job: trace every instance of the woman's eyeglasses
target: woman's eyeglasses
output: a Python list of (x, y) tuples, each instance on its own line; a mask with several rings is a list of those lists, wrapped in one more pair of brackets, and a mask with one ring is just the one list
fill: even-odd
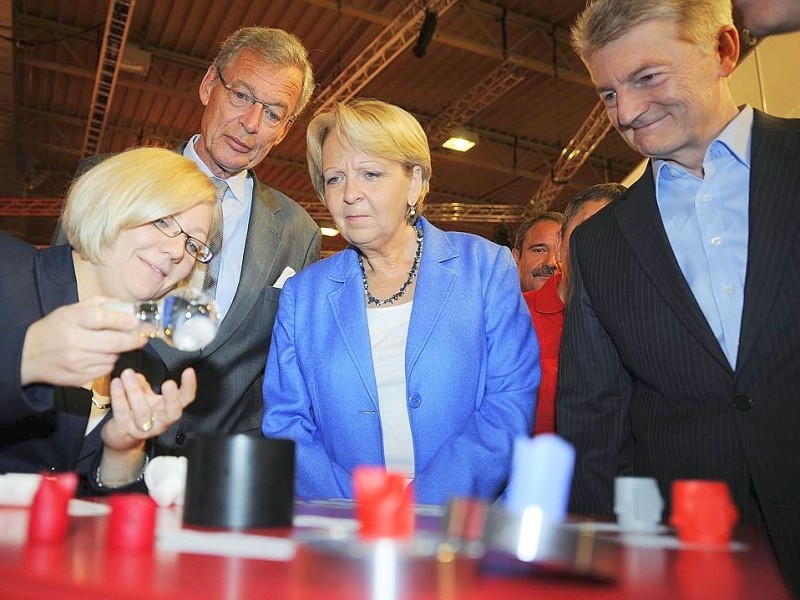
[(172, 216), (168, 216), (151, 221), (151, 223), (162, 233), (169, 238), (173, 238), (181, 234), (186, 235), (185, 249), (188, 254), (201, 263), (208, 263), (211, 259), (213, 254), (210, 248), (202, 242), (186, 233)]

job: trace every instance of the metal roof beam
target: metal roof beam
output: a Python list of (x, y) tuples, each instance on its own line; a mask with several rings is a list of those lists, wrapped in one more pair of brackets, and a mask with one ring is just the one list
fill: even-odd
[(455, 125), (468, 123), (473, 117), (485, 109), (522, 82), (525, 78), (524, 70), (509, 61), (505, 61), (489, 73), (471, 89), (433, 118), (427, 125), (429, 142), (433, 145), (437, 145), (446, 138), (450, 131)]
[(337, 101), (345, 101), (353, 97), (390, 64), (399, 54), (410, 46), (419, 36), (419, 27), (425, 17), (426, 9), (440, 15), (447, 11), (458, 0), (414, 0), (405, 7), (358, 56), (353, 59), (330, 84), (321, 90), (314, 100), (310, 114), (328, 107)]
[[(497, 42), (490, 45), (443, 32), (435, 33), (433, 39), (438, 43), (489, 58), (493, 58), (502, 61), (508, 60), (512, 63), (531, 71), (552, 76), (557, 76), (566, 81), (586, 87), (594, 88), (593, 84), (578, 60), (574, 56), (574, 64), (565, 60), (566, 55), (572, 57), (572, 51), (569, 45), (567, 29), (559, 25), (510, 11), (506, 11), (506, 21), (525, 29), (535, 29), (543, 35), (555, 36), (558, 53), (562, 58), (561, 64), (556, 68), (552, 62), (545, 62), (532, 57), (512, 52), (504, 53), (502, 43)], [(332, 0), (305, 0), (307, 3), (373, 23), (386, 26), (392, 21), (381, 14), (345, 3)], [(470, 9), (479, 11), (487, 15), (489, 19), (499, 21), (502, 17), (502, 7), (486, 2), (474, 0), (461, 0), (460, 5)]]
[(575, 174), (591, 155), (594, 150), (611, 129), (611, 123), (607, 116), (604, 103), (600, 100), (594, 107), (574, 136), (563, 150), (554, 165), (549, 176), (543, 180), (542, 184), (532, 197), (528, 210), (530, 214), (535, 215), (547, 210), (554, 199), (565, 186), (569, 184)]
[(120, 67), (121, 59), (127, 39), (131, 17), (135, 4), (135, 0), (111, 0), (109, 7), (97, 68), (88, 119), (82, 149), (82, 156), (97, 155), (103, 135), (109, 108), (112, 102)]

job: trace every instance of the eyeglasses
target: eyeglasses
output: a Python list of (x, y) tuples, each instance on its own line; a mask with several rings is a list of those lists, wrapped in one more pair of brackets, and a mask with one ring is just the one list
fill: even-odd
[(288, 115), (283, 107), (273, 105), (257, 99), (240, 87), (235, 87), (227, 83), (223, 77), (221, 71), (217, 69), (218, 76), (226, 91), (226, 97), (232, 107), (246, 110), (255, 104), (259, 104), (263, 106), (262, 113), (262, 122), (271, 128), (277, 128), (286, 123), (295, 120)]
[(186, 235), (185, 249), (188, 254), (201, 263), (208, 263), (211, 259), (213, 255), (212, 251), (207, 245), (195, 238), (190, 236), (186, 233), (172, 216), (168, 216), (151, 221), (151, 223), (162, 233), (169, 238), (174, 238), (181, 234)]

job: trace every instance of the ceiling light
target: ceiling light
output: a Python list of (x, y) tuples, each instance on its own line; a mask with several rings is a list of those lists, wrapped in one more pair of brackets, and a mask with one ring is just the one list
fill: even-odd
[(442, 145), (446, 148), (460, 152), (465, 152), (471, 149), (477, 143), (478, 137), (474, 132), (469, 131), (462, 127), (457, 127), (451, 132), (450, 136)]
[(338, 230), (332, 227), (320, 227), (320, 231), (323, 236), (332, 237), (334, 237), (339, 234)]

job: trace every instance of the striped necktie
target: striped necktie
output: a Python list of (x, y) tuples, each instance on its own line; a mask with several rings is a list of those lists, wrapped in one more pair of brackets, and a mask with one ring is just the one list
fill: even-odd
[[(208, 264), (203, 286), (203, 291), (211, 297), (215, 299), (220, 268), (223, 239), (223, 220), (220, 219), (219, 227), (211, 237), (207, 244), (213, 254), (211, 261)], [(220, 215), (222, 215), (222, 203), (229, 185), (225, 181), (215, 177), (211, 177), (216, 189), (216, 198), (219, 209)]]

